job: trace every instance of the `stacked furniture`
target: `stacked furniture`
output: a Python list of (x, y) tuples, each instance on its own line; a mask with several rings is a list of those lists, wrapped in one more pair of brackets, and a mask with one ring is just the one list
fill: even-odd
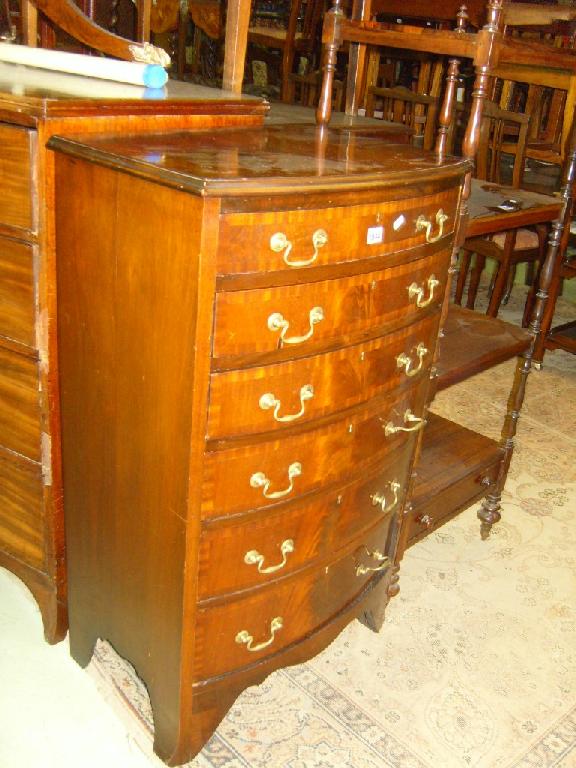
[(260, 128), (136, 137), (55, 138), (58, 249), (59, 343), (71, 653), (82, 664), (88, 663), (97, 637), (106, 638), (136, 669), (148, 687), (154, 714), (156, 751), (171, 764), (187, 761), (200, 749), (241, 690), (283, 666), (317, 654), (355, 616), (378, 628), (389, 596), (395, 593), (400, 526), (427, 405), (466, 161), (442, 160), (407, 145), (385, 145), (377, 138), (305, 126)]

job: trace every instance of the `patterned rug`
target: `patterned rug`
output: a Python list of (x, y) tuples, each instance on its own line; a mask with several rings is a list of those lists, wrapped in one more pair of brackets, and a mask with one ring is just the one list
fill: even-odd
[[(543, 371), (532, 371), (518, 432), (517, 447), (503, 498), (503, 516), (488, 541), (481, 541), (475, 507), (468, 510), (408, 551), (401, 567), (401, 594), (391, 602), (382, 631), (376, 635), (355, 621), (325, 651), (307, 663), (273, 673), (262, 685), (243, 692), (203, 751), (188, 765), (194, 768), (576, 768), (576, 380), (576, 356), (547, 352)], [(100, 690), (124, 721), (135, 748), (145, 752), (153, 766), (163, 765), (151, 754), (152, 720), (146, 690), (131, 668), (101, 641), (89, 669)], [(491, 437), (498, 437), (514, 365), (513, 360), (440, 394), (433, 409)], [(516, 294), (501, 316), (515, 318), (522, 308)], [(557, 316), (574, 317), (575, 305), (562, 299)]]

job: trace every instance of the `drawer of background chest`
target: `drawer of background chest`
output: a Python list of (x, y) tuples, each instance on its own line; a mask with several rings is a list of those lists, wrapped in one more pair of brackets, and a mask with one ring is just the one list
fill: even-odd
[(205, 458), (202, 511), (204, 517), (216, 517), (252, 509), (258, 509), (294, 499), (332, 484), (350, 482), (376, 466), (388, 452), (396, 451), (424, 425), (422, 415), (429, 382), (423, 379), (419, 384), (371, 405), (345, 418), (324, 426), (275, 439), (208, 452)]
[(16, 240), (0, 237), (0, 334), (29, 346), (33, 347), (35, 342), (34, 321), (34, 308), (33, 247), (29, 245)]
[(343, 348), (327, 353), (262, 367), (253, 367), (213, 374), (211, 378), (208, 436), (214, 438), (279, 430), (291, 424), (300, 424), (359, 404), (428, 375), (434, 352), (439, 320), (439, 311), (400, 330), (366, 343)]
[(204, 526), (201, 534), (199, 562), (199, 599), (234, 591), (263, 586), (281, 577), (287, 576), (323, 555), (327, 555), (347, 546), (351, 540), (378, 520), (398, 511), (403, 503), (407, 484), (411, 452), (409, 443), (405, 443), (394, 455), (385, 459), (375, 475), (329, 491), (299, 504), (257, 515), (243, 515), (225, 522)]
[(36, 360), (0, 347), (0, 445), (35, 461), (40, 461), (40, 414), (38, 369)]
[(32, 187), (33, 183), (32, 158), (32, 144), (33, 132), (26, 129), (0, 124), (0, 225), (5, 224), (19, 229), (30, 230), (34, 228), (33, 201)]
[(366, 205), (310, 210), (275, 211), (263, 213), (229, 213), (221, 216), (217, 268), (219, 274), (246, 274), (256, 272), (270, 272), (314, 266), (322, 266), (378, 256), (433, 241), (453, 232), (460, 194), (458, 188), (453, 188), (426, 196), (416, 194), (413, 198)]
[(389, 567), (388, 552), (391, 517), (353, 543), (345, 554), (330, 562), (326, 561), (316, 569), (311, 569), (242, 598), (231, 599), (211, 607), (199, 606), (195, 632), (195, 679), (202, 680), (253, 664), (291, 644), (303, 639), (344, 608), (357, 596), (371, 577)]
[(41, 568), (44, 562), (43, 529), (43, 489), (40, 465), (12, 455), (0, 448), (0, 549), (37, 568)]
[(446, 250), (429, 257), (379, 271), (341, 279), (322, 281), (301, 285), (218, 293), (216, 299), (216, 310), (213, 347), (216, 367), (236, 367), (233, 357), (255, 355), (265, 358), (281, 351), (283, 357), (313, 353), (320, 346), (358, 342), (369, 336), (375, 337), (381, 334), (387, 324), (400, 321), (407, 322), (441, 305), (451, 251)]

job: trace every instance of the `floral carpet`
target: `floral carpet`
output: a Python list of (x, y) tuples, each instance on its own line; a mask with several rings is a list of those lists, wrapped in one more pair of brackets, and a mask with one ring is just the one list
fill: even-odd
[[(576, 768), (576, 408), (576, 357), (562, 352), (547, 353), (543, 370), (531, 372), (514, 457), (503, 499), (503, 516), (486, 542), (481, 540), (474, 506), (407, 551), (400, 571), (400, 594), (390, 604), (382, 631), (376, 635), (355, 621), (325, 651), (307, 663), (273, 673), (262, 685), (243, 692), (202, 752), (188, 765), (194, 768)], [(162, 765), (151, 753), (152, 720), (146, 691), (129, 666), (101, 642), (88, 670), (105, 697), (121, 716), (137, 747), (150, 755), (150, 765)], [(498, 437), (514, 365), (513, 360), (440, 394), (433, 409), (491, 437)], [(514, 296), (502, 317), (516, 317), (520, 309)], [(560, 300), (557, 314), (574, 315), (574, 305)]]

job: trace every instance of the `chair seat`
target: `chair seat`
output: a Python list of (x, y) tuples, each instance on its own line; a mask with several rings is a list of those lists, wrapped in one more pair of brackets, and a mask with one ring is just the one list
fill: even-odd
[[(538, 248), (539, 244), (539, 239), (537, 234), (534, 230), (520, 228), (517, 232), (514, 250), (524, 250)], [(492, 239), (495, 244), (503, 249), (507, 232), (500, 232), (495, 234)]]

